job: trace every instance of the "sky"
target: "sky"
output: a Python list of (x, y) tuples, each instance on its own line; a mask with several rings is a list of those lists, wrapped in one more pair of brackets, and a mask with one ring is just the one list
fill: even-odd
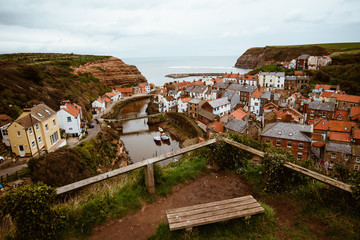
[(149, 57), (194, 56), (227, 56), (240, 55), (250, 47), (261, 47), (269, 45), (284, 45), (341, 42), (360, 42), (360, 0), (304, 0), (300, 1), (276, 0), (114, 0), (0, 0), (0, 53), (37, 52), (46, 52), (109, 55), (124, 58)]

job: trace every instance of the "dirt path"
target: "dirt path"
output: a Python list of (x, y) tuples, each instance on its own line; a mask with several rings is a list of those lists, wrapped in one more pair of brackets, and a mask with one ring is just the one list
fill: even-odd
[(118, 239), (125, 239), (129, 240), (140, 239), (145, 239), (154, 233), (159, 222), (167, 222), (166, 218), (165, 211), (169, 209), (209, 202), (222, 200), (237, 197), (252, 194), (251, 188), (245, 179), (242, 177), (233, 173), (218, 172), (220, 173), (211, 172), (190, 183), (176, 186), (173, 191), (174, 192), (167, 197), (158, 199), (154, 204), (145, 204), (142, 209), (133, 214), (121, 219), (117, 219), (110, 221), (95, 229), (93, 235), (90, 239), (95, 240), (105, 239), (109, 240)]
[[(251, 194), (259, 201), (264, 202), (272, 207), (275, 211), (275, 217), (278, 225), (276, 235), (277, 239), (287, 239), (291, 237), (290, 232), (297, 231), (294, 224), (301, 215), (301, 210), (290, 201), (275, 197), (264, 199), (260, 198), (251, 190), (251, 186), (244, 177), (235, 174), (231, 172), (216, 172), (212, 171), (207, 173), (195, 180), (187, 184), (178, 185), (173, 189), (173, 193), (164, 198), (159, 198), (154, 204), (144, 204), (142, 209), (133, 214), (127, 216), (123, 218), (110, 221), (94, 229), (94, 232), (90, 240), (97, 240), (108, 239), (106, 240), (124, 239), (128, 240), (145, 239), (155, 233), (158, 223), (163, 222), (167, 222), (165, 211), (169, 209), (216, 201), (243, 196)], [(326, 239), (325, 232), (326, 226), (320, 221), (314, 219), (305, 223), (318, 239)]]

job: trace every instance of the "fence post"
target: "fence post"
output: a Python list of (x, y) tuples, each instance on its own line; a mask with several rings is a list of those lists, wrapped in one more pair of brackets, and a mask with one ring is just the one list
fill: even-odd
[(149, 165), (145, 166), (145, 179), (146, 185), (150, 194), (155, 194), (155, 190), (154, 173), (153, 164), (147, 164)]

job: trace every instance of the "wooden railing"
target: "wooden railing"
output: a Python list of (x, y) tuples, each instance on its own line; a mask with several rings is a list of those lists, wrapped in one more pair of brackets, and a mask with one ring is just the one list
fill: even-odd
[[(225, 142), (241, 149), (252, 153), (260, 157), (264, 157), (265, 153), (261, 151), (240, 143), (234, 141), (226, 138), (220, 138), (216, 139), (213, 139), (206, 141), (187, 147), (180, 149), (155, 157), (139, 162), (130, 165), (122, 168), (111, 171), (89, 178), (73, 183), (60, 187), (56, 189), (58, 195), (78, 189), (88, 185), (108, 179), (140, 168), (145, 167), (145, 177), (146, 183), (148, 190), (151, 194), (155, 194), (155, 184), (154, 179), (153, 164), (200, 148), (214, 144), (217, 140), (221, 140)], [(342, 182), (335, 180), (331, 178), (307, 169), (292, 163), (286, 162), (283, 166), (297, 172), (318, 180), (322, 182), (346, 191), (348, 192), (352, 192), (351, 186)]]

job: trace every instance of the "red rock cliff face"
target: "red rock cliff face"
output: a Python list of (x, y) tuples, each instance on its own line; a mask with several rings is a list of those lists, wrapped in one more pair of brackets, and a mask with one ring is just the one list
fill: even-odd
[(143, 76), (136, 66), (126, 64), (121, 60), (112, 56), (111, 58), (100, 61), (91, 62), (81, 66), (74, 68), (74, 74), (80, 75), (83, 73), (88, 72), (92, 73), (93, 77), (97, 78), (103, 83), (109, 86), (114, 87), (118, 87), (122, 85), (130, 83), (134, 83), (147, 82), (146, 78)]

